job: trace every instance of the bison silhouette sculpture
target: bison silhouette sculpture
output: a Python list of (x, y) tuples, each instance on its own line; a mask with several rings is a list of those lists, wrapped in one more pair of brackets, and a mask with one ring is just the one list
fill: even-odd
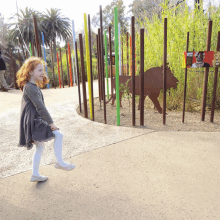
[[(155, 67), (148, 70), (144, 73), (144, 101), (147, 95), (151, 100), (156, 108), (161, 115), (162, 113), (162, 109), (158, 100), (159, 94), (160, 94), (160, 90), (163, 89), (163, 66), (159, 67)], [(177, 88), (177, 85), (178, 79), (174, 76), (169, 67), (166, 67), (167, 73), (167, 89), (172, 88)], [(128, 84), (129, 92), (132, 93), (132, 76), (119, 76), (119, 85), (121, 84), (125, 85), (128, 80)], [(140, 78), (139, 76), (135, 76), (135, 95), (140, 95)], [(113, 93), (110, 100), (105, 103), (107, 103), (111, 100), (112, 100), (112, 104), (113, 106), (116, 99), (116, 95), (115, 93), (116, 89), (115, 80), (115, 76), (112, 81)], [(123, 91), (120, 91), (119, 94), (120, 105), (122, 108), (121, 102)], [(139, 103), (138, 110), (140, 110), (140, 100), (139, 98)]]

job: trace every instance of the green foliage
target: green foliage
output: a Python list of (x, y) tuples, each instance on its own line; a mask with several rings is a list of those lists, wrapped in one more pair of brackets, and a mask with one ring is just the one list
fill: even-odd
[[(196, 9), (190, 12), (188, 6), (182, 7), (178, 6), (173, 9), (168, 9), (167, 4), (166, 3), (162, 3), (163, 10), (160, 18), (156, 15), (150, 20), (146, 17), (144, 22), (140, 21), (140, 26), (145, 27), (145, 40), (144, 45), (145, 59), (144, 63), (145, 67), (145, 71), (153, 67), (161, 66), (163, 65), (164, 43), (164, 18), (167, 17), (167, 61), (171, 69), (175, 76), (179, 81), (177, 89), (171, 89), (169, 97), (167, 99), (167, 108), (180, 110), (182, 109), (183, 97), (185, 74), (185, 70), (182, 66), (183, 60), (183, 52), (186, 51), (186, 44), (187, 32), (189, 32), (189, 51), (206, 51), (208, 24), (208, 15), (203, 13), (203, 10)], [(187, 96), (187, 102), (190, 102), (190, 99), (202, 100), (203, 92), (204, 74), (205, 68), (188, 69)], [(211, 43), (211, 50), (215, 52), (217, 44), (217, 35), (220, 30), (219, 26), (220, 22), (220, 8), (211, 7), (210, 12), (210, 16), (213, 21)], [(209, 76), (207, 98), (207, 104), (210, 104), (212, 100), (212, 96), (214, 75), (214, 68), (209, 68)], [(136, 75), (139, 75), (140, 67), (140, 32), (136, 32), (136, 64), (137, 68)], [(197, 105), (195, 103), (195, 109), (192, 104), (186, 104), (186, 110), (199, 110)], [(123, 52), (125, 63), (127, 63), (127, 46), (125, 46)], [(217, 105), (220, 105), (220, 89), (217, 90)], [(123, 36), (123, 44), (126, 45), (126, 36)], [(218, 88), (220, 88), (220, 83), (218, 83)], [(160, 96), (160, 102), (162, 102), (161, 95)], [(129, 43), (129, 49), (130, 47), (130, 41)], [(129, 58), (130, 56), (130, 50), (129, 52)]]

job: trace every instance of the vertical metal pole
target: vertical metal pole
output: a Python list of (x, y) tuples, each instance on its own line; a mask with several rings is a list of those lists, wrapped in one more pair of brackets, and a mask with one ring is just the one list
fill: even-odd
[(127, 48), (127, 74), (125, 75), (129, 76), (129, 40), (128, 31), (126, 34)]
[[(66, 59), (69, 59), (69, 68), (70, 78), (71, 86), (73, 86), (72, 71), (72, 69), (74, 70), (74, 68), (71, 68), (73, 67), (71, 66), (75, 64), (72, 62), (71, 61), (71, 55), (70, 46), (68, 42), (68, 58)], [(74, 76), (74, 82), (75, 80), (75, 74)]]
[(68, 52), (66, 48), (66, 54), (67, 66), (68, 80), (68, 84), (70, 88), (70, 80), (69, 67), (68, 56)]
[[(46, 63), (46, 53), (44, 43), (44, 36), (42, 31), (42, 39), (44, 52), (44, 57)], [(49, 79), (48, 75), (47, 67), (47, 65), (45, 68), (46, 70), (46, 74)], [(47, 87), (49, 90), (49, 84), (48, 82)], [(32, 55), (32, 52), (31, 53)]]
[(90, 55), (89, 53), (90, 57), (90, 72), (91, 76), (90, 74), (91, 84), (91, 91), (92, 107), (92, 118), (93, 122), (95, 120), (94, 113), (94, 104), (93, 89), (93, 80), (92, 65), (92, 56), (91, 41), (91, 30), (90, 19), (90, 15), (88, 15), (88, 23), (89, 39), (89, 47)]
[[(187, 81), (187, 66), (185, 69), (185, 77), (184, 92), (184, 96), (183, 107), (182, 122), (183, 123), (184, 123), (185, 113), (185, 109), (186, 95)], [(187, 37), (186, 52), (186, 57), (187, 59), (187, 55), (189, 44), (189, 32), (187, 32)]]
[(121, 27), (119, 22), (118, 29), (119, 34), (118, 32), (119, 35), (118, 37), (119, 39), (119, 75), (121, 76), (122, 75), (121, 72), (121, 41), (120, 34), (121, 36), (120, 31)]
[(77, 75), (77, 80), (78, 84), (77, 82), (78, 89), (79, 103), (80, 108), (80, 112), (82, 112), (81, 101), (81, 96), (80, 87), (79, 72), (78, 56), (77, 44), (76, 40), (75, 43), (75, 53), (76, 57), (75, 58), (75, 62), (77, 74), (76, 77)]
[(123, 36), (122, 38), (122, 42), (121, 40), (122, 44), (121, 42), (122, 48), (121, 60), (122, 64), (122, 75), (124, 75), (124, 73), (123, 68), (124, 70), (123, 61)]
[(60, 77), (60, 73), (59, 60), (59, 56), (57, 52), (57, 66), (58, 70), (59, 84), (59, 88), (61, 88), (61, 82)]
[(140, 77), (139, 75), (140, 81), (140, 125), (143, 126), (144, 126), (144, 29), (140, 29)]
[(85, 80), (85, 73), (84, 60), (83, 47), (83, 43), (82, 34), (79, 34), (80, 48), (81, 65), (81, 74), (82, 80), (83, 94), (84, 110), (84, 117), (87, 118), (88, 118), (87, 105), (86, 89)]
[(118, 61), (119, 63), (118, 54), (118, 10), (116, 6), (114, 9), (114, 26), (115, 32), (114, 30), (115, 36), (115, 76), (116, 92), (117, 108), (117, 126), (120, 126), (120, 108), (119, 91), (119, 66)]
[(109, 46), (110, 60), (110, 70), (111, 84), (111, 96), (113, 96), (113, 88), (112, 83), (113, 77), (112, 62), (112, 50), (111, 35), (111, 26), (109, 26), (109, 31), (108, 29), (109, 33)]
[(104, 120), (105, 124), (107, 123), (106, 116), (106, 108), (105, 93), (105, 87), (104, 72), (104, 57), (103, 50), (104, 52), (103, 39), (103, 33), (102, 18), (102, 7), (100, 4), (100, 37), (101, 41), (100, 39), (101, 47), (101, 70), (103, 82), (102, 83), (103, 96), (104, 110)]
[[(98, 78), (98, 82), (99, 96), (99, 100), (101, 106), (101, 96), (100, 81), (100, 61), (99, 56), (100, 58), (99, 51), (99, 35), (96, 35), (97, 47), (97, 64)], [(101, 110), (101, 107), (100, 108)]]
[(51, 57), (52, 61), (51, 59), (52, 63), (52, 70), (54, 83), (53, 84), (55, 85), (53, 85), (56, 90), (55, 76), (54, 71), (54, 61), (53, 54), (52, 45), (52, 41), (51, 43), (51, 47), (50, 45), (51, 53)]
[[(100, 37), (100, 27), (98, 30), (98, 47), (99, 63), (99, 80), (100, 96), (100, 100), (103, 100), (103, 94), (102, 89), (103, 91), (102, 84), (102, 74), (101, 65), (102, 67), (101, 62), (101, 45), (100, 40), (101, 42)], [(101, 101), (100, 103), (100, 110), (101, 108)]]
[[(203, 96), (202, 107), (201, 120), (204, 121), (205, 119), (205, 114), (206, 104), (207, 92), (208, 76), (209, 71), (209, 67), (205, 67), (204, 79)], [(208, 24), (208, 29), (207, 46), (207, 51), (210, 51), (211, 41), (212, 25), (212, 20), (210, 20)]]
[(165, 126), (166, 122), (166, 91), (167, 87), (166, 78), (167, 80), (166, 74), (167, 66), (166, 68), (167, 62), (167, 18), (164, 18), (164, 51), (163, 68), (163, 123)]
[[(212, 100), (211, 113), (210, 122), (213, 122), (214, 118), (215, 105), (216, 99), (217, 81), (218, 83), (218, 67), (215, 67), (214, 83), (213, 88), (213, 96)], [(216, 51), (220, 51), (220, 30), (218, 33), (217, 47)]]
[(62, 61), (62, 59), (61, 48), (59, 48), (60, 56), (61, 72), (62, 76), (62, 81), (63, 87), (64, 89), (64, 85), (63, 74)]
[(135, 17), (133, 16), (132, 15), (131, 20), (132, 37), (132, 126), (135, 126)]
[(109, 99), (109, 92), (108, 77), (109, 79), (108, 74), (108, 55), (107, 46), (107, 42), (106, 29), (104, 33), (105, 48), (105, 61), (106, 73), (106, 77), (107, 91), (107, 99)]

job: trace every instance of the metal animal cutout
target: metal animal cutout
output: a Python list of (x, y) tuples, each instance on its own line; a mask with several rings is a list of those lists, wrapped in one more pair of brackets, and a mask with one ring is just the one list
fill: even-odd
[[(144, 101), (147, 95), (148, 96), (149, 96), (159, 113), (162, 113), (162, 109), (159, 102), (157, 98), (159, 97), (160, 91), (163, 87), (163, 66), (159, 67), (155, 67), (148, 70), (144, 73)], [(167, 89), (172, 88), (170, 87), (176, 88), (177, 86), (178, 79), (173, 75), (169, 67), (165, 67), (167, 68)], [(132, 92), (132, 76), (119, 76), (119, 85), (124, 83), (124, 86), (129, 79), (128, 85), (129, 91), (131, 94)], [(140, 95), (140, 78), (139, 76), (135, 76), (135, 95)], [(116, 100), (116, 94), (113, 92), (113, 94), (111, 98), (107, 103), (112, 99), (112, 105), (114, 105), (114, 101)], [(116, 91), (115, 78), (115, 76), (112, 81), (112, 83), (113, 91)], [(119, 93), (120, 106), (122, 107), (121, 102), (122, 95), (123, 95), (121, 90)], [(139, 103), (138, 110), (140, 110), (140, 100), (139, 98)]]

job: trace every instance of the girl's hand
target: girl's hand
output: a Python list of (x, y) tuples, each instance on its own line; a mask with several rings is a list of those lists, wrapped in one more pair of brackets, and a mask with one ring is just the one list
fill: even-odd
[(52, 131), (53, 130), (57, 130), (57, 128), (59, 131), (59, 128), (58, 128), (53, 124), (49, 125)]

